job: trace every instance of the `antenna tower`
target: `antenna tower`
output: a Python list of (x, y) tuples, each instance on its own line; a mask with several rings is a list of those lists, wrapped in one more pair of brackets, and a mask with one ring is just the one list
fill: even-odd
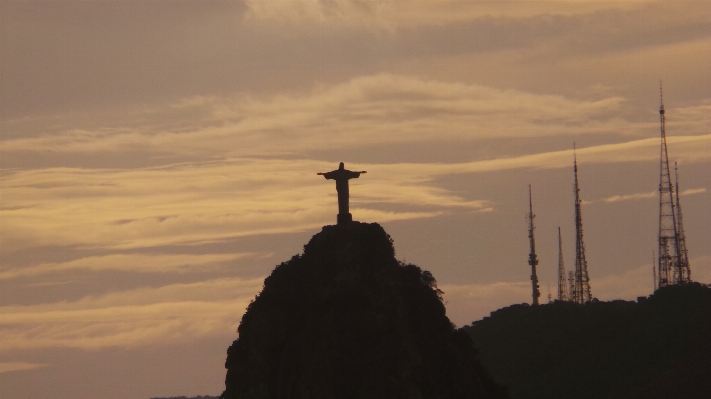
[(676, 215), (678, 239), (678, 246), (680, 261), (678, 271), (678, 283), (687, 283), (691, 281), (690, 276), (690, 267), (688, 257), (688, 251), (686, 246), (685, 233), (683, 226), (683, 220), (681, 207), (679, 197), (680, 190), (679, 189), (677, 161), (675, 163), (675, 178), (676, 200)]
[(652, 264), (653, 280), (653, 292), (655, 292), (658, 288), (658, 283), (656, 269), (655, 260), (656, 262), (656, 256), (654, 250), (653, 252)]
[(566, 276), (563, 257), (562, 248), (562, 240), (561, 236), (560, 227), (558, 227), (559, 254), (558, 277), (558, 299), (561, 301), (568, 301), (568, 289), (566, 281)]
[(579, 188), (577, 174), (577, 158), (575, 154), (575, 143), (574, 145), (574, 174), (575, 178), (574, 182), (575, 204), (576, 245), (576, 253), (575, 274), (574, 289), (571, 296), (572, 301), (580, 304), (590, 302), (592, 298), (585, 254), (585, 248), (583, 240), (582, 218), (581, 211), (581, 201), (579, 197)]
[(682, 264), (682, 258), (679, 249), (679, 237), (674, 202), (673, 189), (670, 176), (665, 127), (665, 111), (663, 101), (662, 85), (660, 81), (660, 109), (661, 151), (660, 155), (659, 214), (658, 249), (658, 287), (660, 288), (683, 281)]
[(575, 283), (574, 271), (570, 270), (569, 272), (568, 270), (568, 296), (567, 300), (572, 302), (573, 300), (573, 295), (574, 291)]
[(531, 267), (532, 297), (533, 300), (532, 305), (538, 305), (540, 294), (537, 275), (536, 271), (536, 267), (538, 264), (537, 256), (535, 252), (534, 226), (533, 221), (535, 216), (532, 211), (532, 205), (531, 186), (529, 183), (529, 213), (527, 217), (529, 224), (529, 231), (530, 249), (529, 260), (528, 262)]

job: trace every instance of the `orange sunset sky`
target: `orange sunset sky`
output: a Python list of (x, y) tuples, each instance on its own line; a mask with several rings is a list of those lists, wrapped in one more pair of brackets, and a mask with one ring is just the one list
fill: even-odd
[(558, 226), (561, 230), (566, 269), (574, 267), (573, 146), (576, 142), (585, 241), (592, 294), (601, 300), (632, 299), (652, 292), (652, 251), (657, 249), (659, 162), (659, 80), (663, 80), (670, 162), (677, 161), (692, 280), (711, 282), (711, 1), (258, 0), (209, 1), (4, 1), (0, 2), (0, 398), (5, 399), (145, 399), (158, 396), (218, 395), (223, 389), (225, 355), (245, 308), (275, 266), (295, 255), (321, 226), (336, 223), (336, 186), (315, 173), (334, 170), (342, 160), (348, 169), (369, 171), (351, 183), (351, 211), (355, 220), (380, 223), (393, 238), (397, 257), (432, 272), (444, 293), (449, 318), (460, 327), (512, 303), (530, 302), (527, 225), (528, 183), (532, 185), (542, 302), (557, 294)]

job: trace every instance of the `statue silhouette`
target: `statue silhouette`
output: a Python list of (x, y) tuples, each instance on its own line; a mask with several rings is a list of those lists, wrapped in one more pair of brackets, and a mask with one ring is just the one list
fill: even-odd
[(361, 173), (368, 173), (365, 171), (359, 171), (359, 172), (347, 170), (344, 167), (344, 163), (340, 162), (338, 169), (330, 172), (322, 173), (317, 173), (317, 175), (322, 175), (327, 179), (331, 179), (336, 181), (336, 187), (338, 195), (339, 213), (337, 216), (337, 224), (343, 224), (352, 221), (352, 216), (349, 212), (349, 187), (348, 180), (359, 177)]

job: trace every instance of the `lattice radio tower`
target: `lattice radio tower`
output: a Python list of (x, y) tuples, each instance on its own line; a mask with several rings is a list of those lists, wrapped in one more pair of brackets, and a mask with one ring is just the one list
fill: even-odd
[(676, 200), (676, 214), (679, 249), (680, 262), (679, 273), (679, 282), (683, 283), (687, 283), (691, 281), (690, 276), (690, 266), (688, 258), (688, 252), (686, 244), (682, 213), (679, 197), (680, 190), (679, 189), (677, 162), (675, 162), (675, 178)]
[(534, 226), (533, 221), (535, 216), (532, 211), (532, 205), (531, 186), (529, 183), (529, 213), (527, 217), (529, 224), (529, 229), (530, 251), (528, 263), (531, 267), (532, 296), (533, 301), (532, 302), (533, 305), (538, 305), (539, 303), (540, 292), (538, 282), (536, 267), (538, 264), (537, 256), (535, 252)]
[(558, 300), (563, 301), (568, 301), (568, 288), (566, 280), (566, 276), (563, 257), (562, 248), (562, 240), (561, 236), (560, 227), (558, 227), (559, 254), (558, 271)]
[(677, 196), (677, 207), (674, 203), (674, 190), (671, 182), (665, 128), (665, 111), (663, 101), (662, 85), (660, 81), (660, 124), (661, 138), (659, 200), (658, 260), (658, 287), (662, 288), (668, 285), (690, 282), (688, 262), (682, 254), (684, 250), (680, 241), (681, 236), (679, 230), (680, 226), (677, 213), (681, 214), (678, 208), (678, 192)]
[(582, 218), (581, 211), (581, 201), (579, 195), (579, 189), (577, 173), (577, 158), (575, 154), (575, 144), (574, 146), (574, 172), (575, 214), (576, 236), (576, 257), (574, 281), (574, 288), (571, 294), (571, 301), (579, 304), (590, 302), (592, 298), (585, 254), (585, 248), (583, 240)]
[(656, 268), (656, 256), (654, 251), (652, 251), (652, 263), (653, 283), (653, 292), (655, 292), (658, 288), (658, 282)]

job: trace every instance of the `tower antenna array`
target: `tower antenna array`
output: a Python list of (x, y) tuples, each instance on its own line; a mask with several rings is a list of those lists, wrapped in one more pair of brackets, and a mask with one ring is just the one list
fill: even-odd
[(532, 302), (533, 305), (538, 305), (540, 294), (536, 269), (538, 262), (535, 250), (534, 227), (533, 220), (535, 216), (532, 211), (532, 203), (531, 186), (529, 183), (529, 213), (527, 217), (529, 224), (529, 229), (530, 251), (528, 263), (531, 267), (532, 296), (533, 301)]
[(576, 257), (574, 283), (574, 289), (571, 298), (572, 301), (580, 304), (590, 302), (592, 298), (585, 254), (585, 248), (583, 240), (582, 218), (581, 211), (581, 201), (579, 195), (579, 189), (577, 173), (577, 157), (575, 153), (575, 143), (574, 145), (574, 183), (575, 205), (576, 244)]
[(658, 283), (656, 269), (656, 263), (655, 265), (656, 260), (656, 256), (654, 250), (653, 253), (652, 262), (653, 282), (653, 292), (657, 290), (658, 288)]
[(566, 281), (566, 276), (563, 257), (562, 248), (562, 241), (560, 227), (558, 227), (559, 254), (558, 277), (558, 299), (561, 301), (568, 301), (568, 289)]
[(690, 276), (690, 266), (688, 258), (688, 251), (686, 246), (685, 233), (683, 226), (683, 220), (681, 207), (679, 197), (680, 192), (679, 187), (677, 162), (675, 162), (675, 178), (676, 200), (676, 213), (679, 257), (680, 261), (677, 273), (678, 277), (676, 282), (681, 283), (687, 283), (691, 281)]
[(660, 288), (683, 281), (681, 270), (682, 260), (679, 248), (678, 224), (676, 219), (673, 192), (673, 188), (670, 177), (665, 128), (665, 112), (663, 100), (662, 84), (660, 80), (660, 107), (659, 111), (660, 117), (661, 145), (660, 161), (659, 210), (658, 251), (658, 287)]

